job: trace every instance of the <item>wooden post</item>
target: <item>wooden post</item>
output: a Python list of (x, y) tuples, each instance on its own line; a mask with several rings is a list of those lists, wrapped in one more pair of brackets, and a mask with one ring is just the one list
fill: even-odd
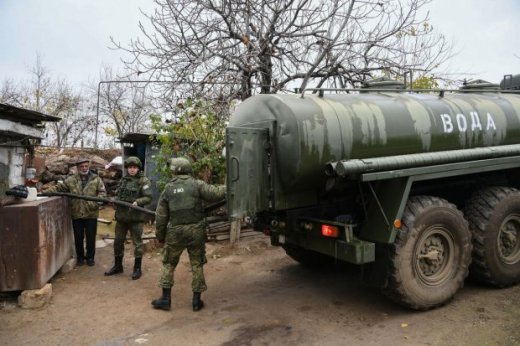
[(233, 219), (230, 224), (230, 244), (233, 245), (239, 241), (240, 237), (241, 226), (241, 222), (242, 221)]

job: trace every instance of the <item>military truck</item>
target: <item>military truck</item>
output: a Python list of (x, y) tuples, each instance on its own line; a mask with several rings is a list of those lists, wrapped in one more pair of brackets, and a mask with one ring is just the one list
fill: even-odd
[(512, 81), (520, 81), (516, 76), (507, 80), (508, 91), (488, 82), (468, 83), (459, 90), (406, 90), (402, 83), (388, 80), (368, 82), (361, 89), (313, 89), (290, 95), (257, 95), (241, 103), (232, 115), (227, 131), (228, 209), (231, 218), (244, 220), (270, 236), (272, 245), (281, 246), (289, 256), (303, 265), (316, 267), (348, 263), (362, 266), (363, 279), (368, 283), (378, 285), (388, 297), (405, 306), (420, 310), (432, 308), (448, 302), (463, 285), (468, 273), (477, 280), (500, 287), (516, 284), (520, 279), (520, 94), (511, 87)]

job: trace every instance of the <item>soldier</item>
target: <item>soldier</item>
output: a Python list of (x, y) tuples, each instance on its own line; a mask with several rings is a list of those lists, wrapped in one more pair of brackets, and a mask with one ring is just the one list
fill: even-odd
[(202, 202), (215, 202), (225, 197), (225, 186), (216, 186), (207, 184), (201, 180), (197, 180), (191, 176), (192, 170), (190, 161), (185, 158), (173, 158), (169, 164), (174, 176), (166, 186), (159, 199), (156, 211), (156, 236), (158, 241), (164, 244), (162, 255), (163, 268), (159, 284), (162, 289), (162, 297), (152, 301), (153, 307), (157, 309), (169, 310), (171, 306), (171, 288), (174, 283), (173, 274), (183, 250), (187, 248), (192, 271), (192, 286), (193, 296), (192, 305), (193, 311), (199, 311), (205, 305), (201, 299), (201, 293), (207, 289), (203, 272), (203, 266), (206, 262), (205, 251), (206, 229), (204, 208)]
[[(99, 206), (96, 202), (73, 198), (70, 200), (71, 206), (71, 212), (75, 243), (75, 247), (77, 258), (77, 264), (81, 266), (86, 262), (90, 266), (95, 265), (95, 245), (97, 229), (97, 220), (99, 213)], [(106, 197), (106, 191), (102, 180), (97, 174), (90, 170), (90, 161), (86, 158), (80, 158), (76, 163), (77, 173), (67, 178), (62, 182), (51, 188), (44, 192), (68, 192), (74, 194), (95, 197)], [(86, 238), (86, 256), (84, 249), (84, 238)]]
[[(143, 246), (142, 237), (145, 214), (126, 207), (118, 206), (115, 214), (116, 223), (115, 230), (114, 253), (114, 265), (111, 269), (104, 273), (107, 277), (124, 272), (122, 263), (124, 254), (124, 244), (126, 237), (127, 231), (130, 230), (134, 246), (134, 256), (135, 258), (132, 279), (136, 280), (140, 278), (142, 274), (141, 268), (143, 252)], [(117, 189), (117, 199), (126, 202), (131, 203), (136, 206), (144, 206), (150, 203), (152, 199), (151, 185), (150, 180), (139, 170), (143, 167), (138, 157), (130, 156), (125, 161), (125, 165), (127, 169), (127, 175), (121, 179)]]

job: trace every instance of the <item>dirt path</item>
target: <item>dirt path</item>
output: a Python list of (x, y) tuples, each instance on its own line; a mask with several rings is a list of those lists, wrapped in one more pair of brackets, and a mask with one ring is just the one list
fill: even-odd
[(281, 249), (270, 247), (266, 238), (260, 237), (242, 242), (235, 250), (221, 244), (208, 244), (208, 263), (206, 270), (209, 291), (203, 295), (207, 307), (197, 314), (191, 311), (190, 275), (187, 256), (184, 254), (176, 274), (176, 285), (173, 290), (173, 306), (170, 312), (153, 310), (149, 302), (160, 294), (157, 282), (160, 266), (160, 259), (156, 251), (145, 255), (143, 277), (135, 282), (130, 279), (132, 260), (130, 244), (126, 250), (124, 275), (112, 277), (104, 277), (102, 273), (112, 265), (112, 246), (98, 249), (97, 262), (95, 267), (80, 267), (65, 275), (58, 274), (52, 281), (53, 297), (50, 304), (40, 310), (22, 310), (11, 300), (4, 298), (0, 303), (0, 345), (230, 345), (475, 345), (520, 345), (520, 286), (500, 290), (485, 287), (469, 282), (450, 304), (432, 311), (422, 312), (409, 311), (390, 302), (376, 290), (362, 285), (356, 275), (336, 270), (308, 271), (287, 257)]

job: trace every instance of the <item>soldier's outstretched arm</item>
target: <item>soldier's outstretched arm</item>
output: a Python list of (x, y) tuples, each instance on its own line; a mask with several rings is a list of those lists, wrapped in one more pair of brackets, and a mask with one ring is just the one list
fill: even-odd
[(215, 202), (220, 200), (224, 198), (226, 193), (226, 186), (224, 185), (211, 185), (206, 183), (202, 181), (199, 181), (199, 191), (201, 196), (204, 201), (209, 202)]

